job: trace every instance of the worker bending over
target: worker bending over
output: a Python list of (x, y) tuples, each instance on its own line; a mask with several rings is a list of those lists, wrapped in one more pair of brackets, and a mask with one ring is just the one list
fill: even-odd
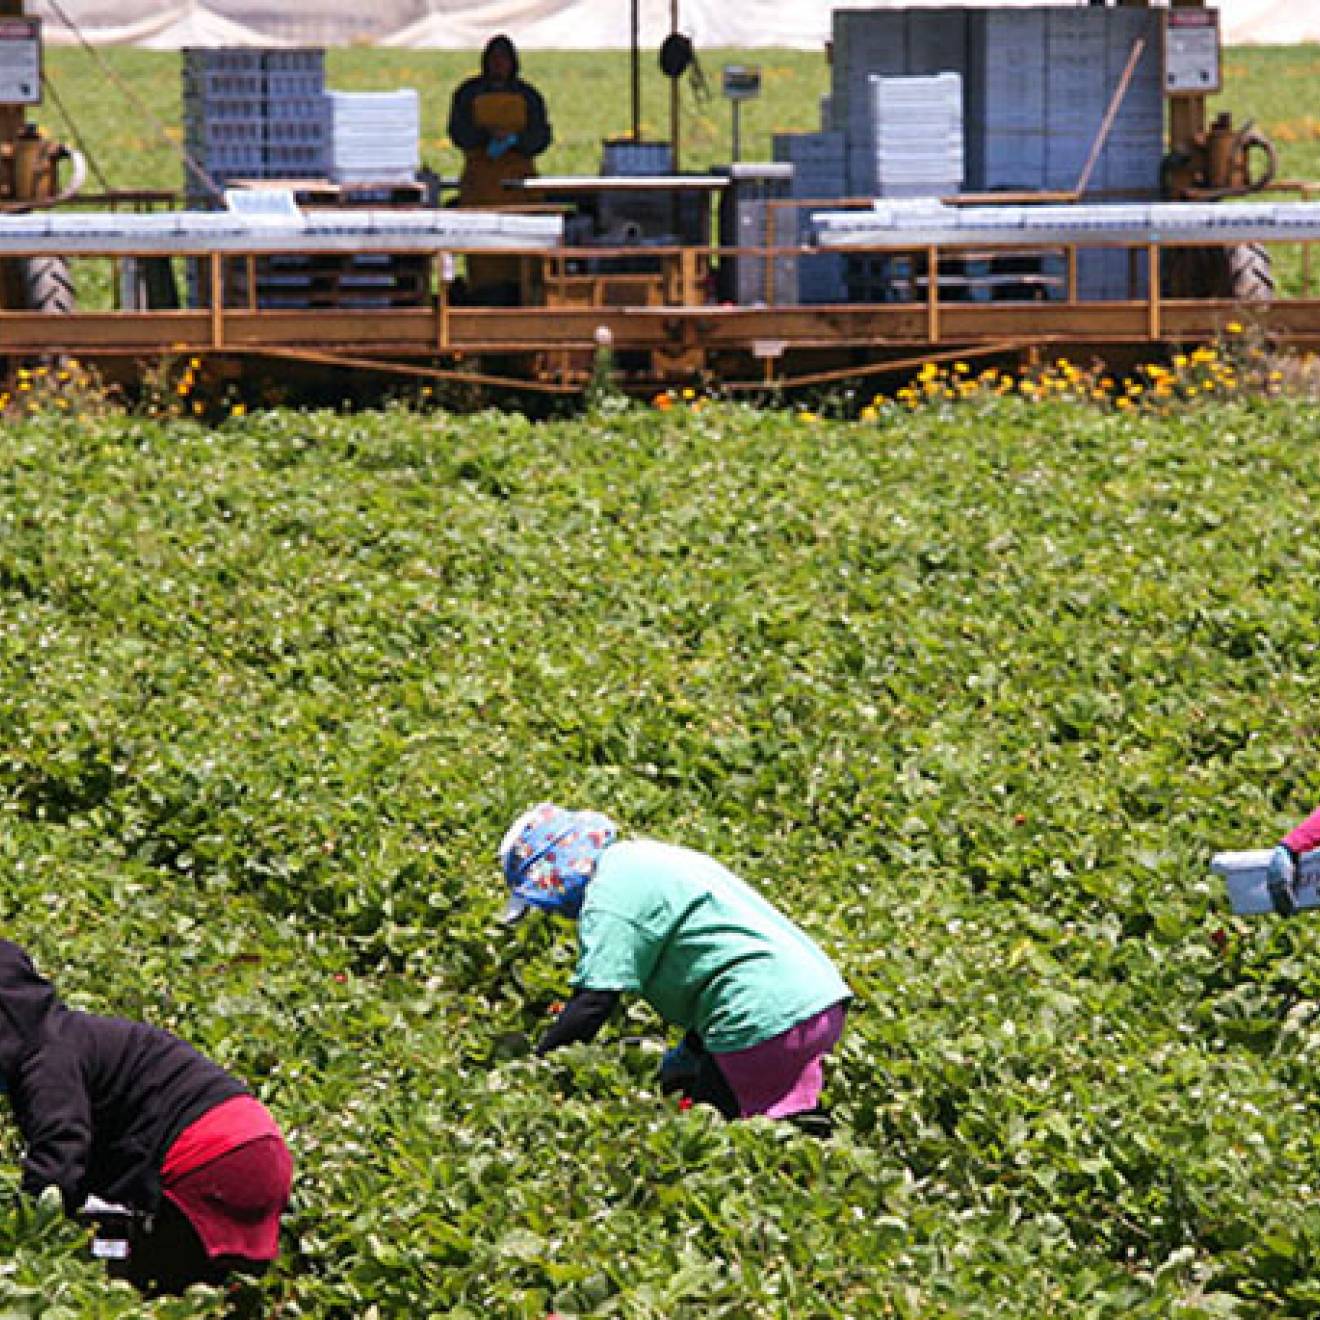
[(148, 1294), (179, 1293), (194, 1283), (220, 1284), (232, 1270), (260, 1274), (277, 1254), (280, 1218), (289, 1198), (292, 1161), (276, 1122), (240, 1081), (173, 1035), (154, 1026), (67, 1009), (21, 947), (0, 939), (0, 1089), (7, 1091), (24, 1143), (21, 1188), (32, 1196), (56, 1187), (68, 1215), (90, 1214), (89, 1198), (112, 1204), (134, 1223), (123, 1244), (127, 1254), (111, 1263), (112, 1273), (128, 1279)]
[(804, 1128), (819, 1133), (828, 1130), (828, 1118), (819, 1112), (823, 1057), (840, 1041), (849, 989), (821, 949), (788, 918), (714, 859), (689, 849), (644, 839), (619, 841), (615, 824), (600, 813), (568, 811), (546, 802), (523, 814), (507, 832), (499, 853), (510, 895), (503, 917), (510, 923), (535, 907), (577, 920), (581, 955), (573, 978), (574, 994), (538, 1046), (538, 1054), (595, 1037), (623, 992), (638, 992), (662, 1017), (686, 1031), (682, 1044), (668, 1051), (661, 1066), (660, 1085), (717, 1108), (728, 1119), (757, 1115), (798, 1120)]
[[(492, 37), (483, 51), (480, 74), (463, 82), (453, 94), (448, 129), (450, 140), (464, 152), (464, 165), (460, 181), (459, 205), (472, 208), (493, 207), (519, 202), (519, 198), (503, 186), (504, 182), (535, 176), (534, 158), (546, 151), (553, 138), (543, 98), (537, 90), (519, 77), (519, 59), (514, 45), (506, 35)], [(506, 302), (517, 300), (518, 258), (483, 256), (468, 258), (468, 287), (478, 300)]]

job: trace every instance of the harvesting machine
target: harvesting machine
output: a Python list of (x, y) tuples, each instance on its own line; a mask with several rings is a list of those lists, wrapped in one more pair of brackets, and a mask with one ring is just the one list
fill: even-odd
[[(315, 87), (306, 119), (278, 99), (310, 70), (275, 52), (229, 71), (258, 87), (266, 115), (225, 171), (199, 154), (212, 139), (205, 124), (184, 136), (189, 208), (136, 212), (75, 195), (83, 177), (80, 159), (27, 124), (27, 109), (40, 98), (40, 31), (19, 0), (0, 0), (0, 40), (27, 44), (0, 67), (29, 71), (0, 83), (0, 257), (4, 273), (0, 351), (10, 362), (57, 354), (97, 361), (106, 375), (131, 375), (165, 355), (197, 355), (235, 375), (274, 362), (282, 375), (335, 380), (336, 369), (399, 379), (480, 381), (566, 395), (582, 391), (607, 344), (618, 381), (632, 390), (711, 381), (734, 393), (903, 372), (932, 359), (1007, 359), (1042, 351), (1109, 357), (1213, 339), (1231, 320), (1247, 317), (1277, 344), (1320, 348), (1320, 302), (1311, 285), (1310, 250), (1320, 235), (1320, 208), (1310, 184), (1280, 178), (1275, 148), (1257, 129), (1206, 109), (1221, 84), (1218, 13), (1203, 0), (993, 8), (840, 9), (833, 14), (829, 92), (817, 131), (776, 136), (773, 161), (737, 161), (703, 173), (679, 171), (680, 115), (671, 113), (669, 142), (642, 141), (634, 74), (632, 133), (603, 143), (601, 173), (511, 181), (507, 207), (467, 210), (444, 206), (411, 175), (358, 188), (317, 170), (274, 169), (276, 141), (316, 146)], [(516, 260), (515, 296), (490, 302), (459, 295), (466, 256), (494, 252)], [(108, 261), (110, 306), (72, 307), (65, 270)], [(692, 65), (674, 1), (662, 68), (676, 83)], [(1286, 290), (1276, 293), (1269, 252), (1290, 252)], [(184, 66), (199, 87), (225, 79), (225, 66)], [(739, 69), (739, 96), (758, 85)], [(62, 160), (74, 162), (68, 183), (57, 180)]]

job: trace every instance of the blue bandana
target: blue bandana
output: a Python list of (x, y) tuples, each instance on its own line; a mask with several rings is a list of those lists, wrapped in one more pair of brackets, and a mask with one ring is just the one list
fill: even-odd
[(541, 803), (522, 815), (509, 830), (500, 848), (500, 861), (512, 895), (504, 916), (513, 921), (531, 906), (575, 919), (579, 915), (587, 885), (594, 874), (600, 854), (617, 838), (618, 830), (614, 822), (599, 812), (569, 811), (549, 803)]

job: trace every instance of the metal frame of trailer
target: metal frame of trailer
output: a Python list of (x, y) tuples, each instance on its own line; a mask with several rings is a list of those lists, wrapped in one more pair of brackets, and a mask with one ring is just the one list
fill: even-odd
[[(941, 298), (938, 278), (928, 279), (922, 300), (879, 304), (737, 306), (703, 301), (703, 275), (712, 259), (730, 255), (762, 259), (825, 249), (652, 249), (657, 272), (643, 276), (596, 276), (568, 289), (556, 283), (573, 260), (636, 259), (636, 248), (521, 250), (525, 287), (538, 304), (501, 308), (454, 305), (447, 276), (468, 248), (426, 249), (434, 271), (428, 305), (396, 308), (272, 310), (227, 295), (226, 270), (290, 246), (291, 237), (243, 240), (227, 237), (219, 249), (204, 238), (167, 247), (163, 254), (200, 260), (211, 305), (189, 310), (78, 311), (64, 316), (0, 310), (0, 356), (15, 364), (38, 357), (69, 356), (103, 364), (107, 374), (127, 379), (161, 358), (182, 355), (340, 367), (418, 378), (473, 380), (550, 392), (575, 393), (584, 388), (600, 346), (610, 346), (624, 387), (641, 391), (706, 380), (732, 391), (797, 386), (902, 371), (942, 357), (1021, 357), (1037, 351), (1084, 352), (1097, 358), (1215, 340), (1232, 320), (1247, 321), (1277, 347), (1320, 351), (1320, 293), (1245, 306), (1229, 301), (1161, 297), (1159, 270), (1170, 249), (1213, 240), (1129, 240), (1054, 245), (1072, 268), (1079, 247), (1125, 248), (1147, 265), (1147, 293), (1119, 301), (1082, 302), (1070, 286), (1058, 301), (967, 303)], [(935, 275), (943, 262), (978, 244), (925, 242), (914, 247), (896, 239), (883, 246), (853, 243), (850, 251), (917, 251)], [(69, 258), (161, 257), (162, 244), (145, 250), (89, 239), (60, 241)], [(360, 239), (358, 252), (417, 252), (423, 244)], [(305, 237), (298, 241), (298, 252), (342, 251), (344, 239), (318, 243)], [(26, 249), (6, 243), (0, 256), (21, 257)], [(1041, 246), (999, 242), (997, 252)]]

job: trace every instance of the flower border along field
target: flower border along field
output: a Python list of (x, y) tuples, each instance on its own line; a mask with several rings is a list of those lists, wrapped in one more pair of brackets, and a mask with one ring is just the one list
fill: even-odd
[[(1111, 406), (1117, 410), (1169, 411), (1197, 400), (1229, 399), (1236, 395), (1273, 396), (1286, 393), (1307, 393), (1307, 382), (1316, 379), (1316, 357), (1297, 354), (1280, 355), (1268, 351), (1260, 335), (1238, 321), (1228, 321), (1220, 343), (1197, 346), (1170, 354), (1166, 360), (1142, 363), (1123, 373), (1099, 363), (1082, 367), (1063, 357), (1043, 365), (1030, 365), (1016, 373), (992, 367), (977, 372), (965, 362), (925, 364), (914, 381), (895, 392), (894, 400), (912, 410), (928, 403), (967, 401), (1016, 393), (1032, 402), (1059, 399)], [(874, 420), (876, 408), (886, 402), (885, 396), (875, 396), (867, 420)]]
[[(10, 1195), (0, 1213), (0, 1310), (28, 1316), (533, 1316), (1297, 1316), (1315, 1313), (1320, 1225), (1314, 1074), (1320, 1043), (1314, 924), (1233, 920), (1205, 865), (1215, 848), (1268, 841), (1312, 799), (1320, 646), (1315, 402), (1262, 395), (1129, 410), (983, 390), (973, 406), (883, 407), (869, 424), (729, 406), (619, 407), (534, 426), (518, 415), (260, 410), (220, 423), (40, 409), (0, 433), (0, 798), (5, 932), (29, 946), (77, 1007), (158, 1020), (249, 1080), (284, 1123), (298, 1164), (285, 1256), (273, 1277), (237, 1299), (206, 1292), (145, 1305), (86, 1259), (75, 1227)], [(502, 896), (492, 854), (504, 822), (541, 796), (604, 804), (632, 831), (691, 841), (757, 882), (831, 952), (859, 996), (829, 1088), (840, 1132), (823, 1144), (763, 1122), (724, 1126), (699, 1109), (682, 1115), (654, 1089), (659, 1024), (635, 1007), (600, 1045), (533, 1062), (522, 1050), (571, 970), (568, 933), (542, 922), (508, 942), (490, 926)], [(13, 1125), (0, 1178), (15, 1188)]]

